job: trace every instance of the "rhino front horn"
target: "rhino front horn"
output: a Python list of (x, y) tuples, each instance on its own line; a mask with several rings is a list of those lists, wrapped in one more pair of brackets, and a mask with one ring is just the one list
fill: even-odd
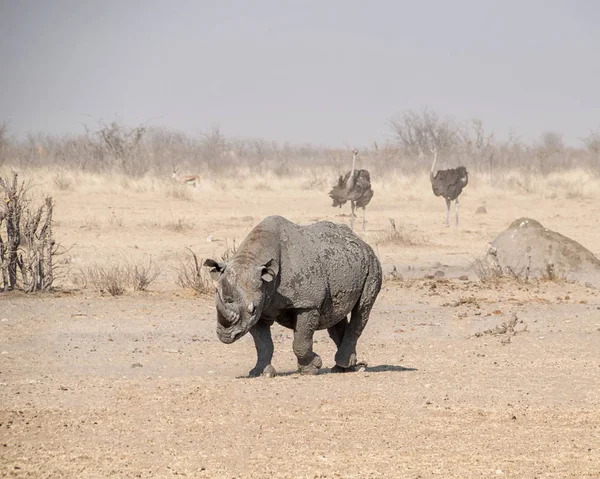
[(253, 314), (255, 310), (255, 306), (253, 302), (250, 302), (247, 307), (248, 312), (251, 314)]

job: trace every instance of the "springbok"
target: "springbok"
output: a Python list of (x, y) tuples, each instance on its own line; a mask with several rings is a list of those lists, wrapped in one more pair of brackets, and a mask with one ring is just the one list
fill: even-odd
[(172, 178), (178, 182), (180, 186), (187, 185), (193, 186), (195, 189), (200, 180), (200, 177), (196, 175), (184, 175), (180, 176), (178, 167), (173, 166)]

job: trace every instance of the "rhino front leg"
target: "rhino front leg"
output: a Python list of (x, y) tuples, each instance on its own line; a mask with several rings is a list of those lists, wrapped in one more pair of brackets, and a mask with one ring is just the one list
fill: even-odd
[(259, 321), (249, 330), (254, 340), (257, 353), (257, 361), (256, 365), (249, 373), (249, 377), (257, 377), (261, 375), (268, 377), (272, 377), (276, 376), (276, 371), (271, 364), (274, 350), (274, 347), (271, 335), (271, 322)]
[(298, 314), (296, 324), (294, 331), (293, 350), (298, 360), (298, 369), (301, 374), (317, 374), (322, 365), (322, 360), (317, 354), (313, 352), (313, 335), (317, 328), (319, 321), (319, 316), (317, 312), (313, 311), (309, 311)]

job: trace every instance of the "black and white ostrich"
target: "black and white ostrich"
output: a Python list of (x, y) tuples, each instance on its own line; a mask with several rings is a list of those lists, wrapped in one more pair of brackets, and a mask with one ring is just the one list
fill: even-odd
[(459, 221), (459, 203), (458, 198), (464, 188), (468, 183), (468, 174), (467, 170), (463, 165), (453, 169), (441, 170), (434, 174), (435, 167), (437, 159), (437, 150), (433, 147), (432, 152), (434, 156), (430, 174), (430, 179), (434, 195), (443, 197), (446, 201), (447, 210), (446, 221), (446, 226), (449, 227), (449, 218), (451, 202), (455, 201), (456, 224), (458, 227)]
[(358, 152), (355, 148), (353, 151), (353, 158), (352, 169), (344, 175), (340, 175), (338, 182), (332, 189), (329, 194), (333, 201), (332, 206), (341, 208), (348, 200), (351, 204), (351, 228), (353, 229), (354, 225), (355, 209), (360, 207), (363, 211), (363, 231), (365, 231), (366, 215), (366, 208), (374, 194), (371, 185), (370, 175), (368, 171), (364, 169), (355, 170)]

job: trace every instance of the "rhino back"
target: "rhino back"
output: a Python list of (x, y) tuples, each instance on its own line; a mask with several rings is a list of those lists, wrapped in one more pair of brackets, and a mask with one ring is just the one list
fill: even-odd
[(354, 307), (362, 292), (363, 286), (370, 269), (377, 268), (378, 262), (371, 248), (357, 236), (345, 225), (336, 225), (330, 222), (320, 222), (307, 226), (294, 225), (283, 232), (282, 239), (280, 279), (279, 293), (290, 300), (295, 308), (317, 308), (324, 314), (338, 316), (345, 315)]
[(274, 258), (279, 264), (279, 274), (277, 290), (277, 296), (272, 304), (275, 309), (295, 308), (302, 309), (318, 309), (324, 314), (338, 316), (347, 314), (359, 299), (366, 279), (370, 272), (380, 282), (381, 271), (379, 262), (370, 246), (365, 243), (346, 226), (327, 222), (320, 222), (306, 226), (300, 226), (280, 216), (269, 216), (259, 223), (247, 236), (238, 249), (232, 260), (236, 268), (245, 268), (263, 264)]

